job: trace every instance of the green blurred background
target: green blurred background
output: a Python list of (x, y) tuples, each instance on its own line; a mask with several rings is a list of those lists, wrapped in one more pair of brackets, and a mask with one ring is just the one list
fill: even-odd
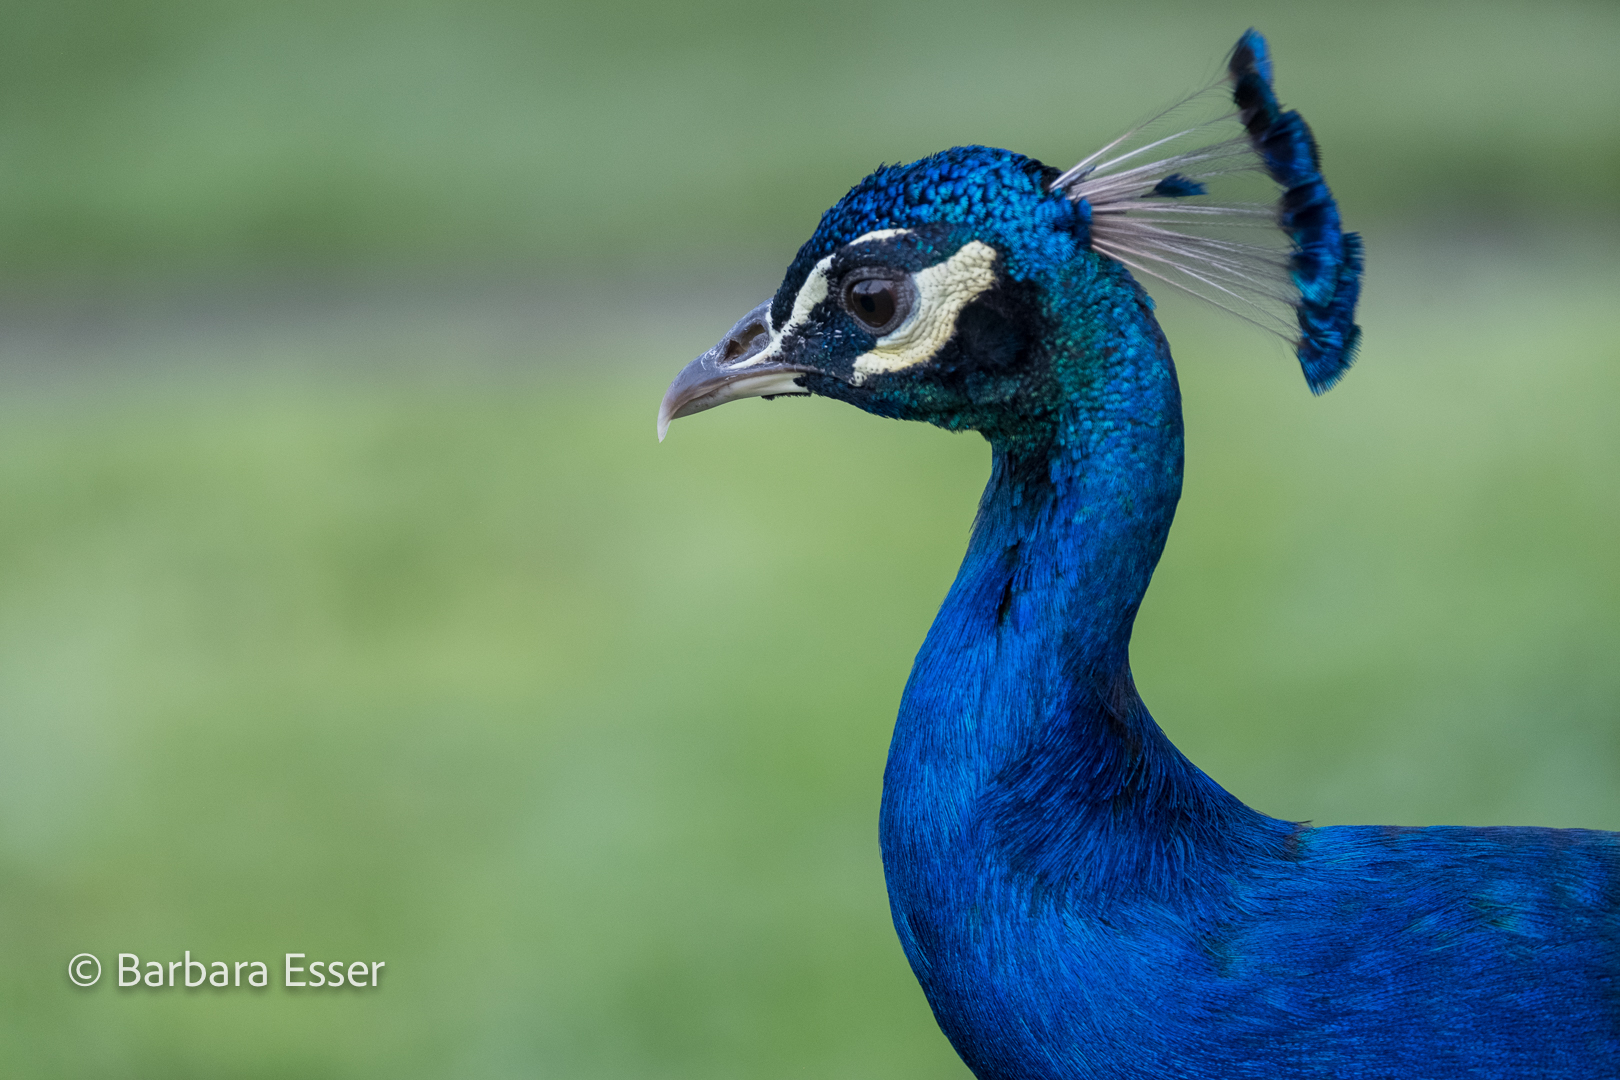
[[(1180, 747), (1253, 806), (1295, 820), (1620, 827), (1620, 182), (1620, 7), (1605, 3), (653, 4), (57, 2), (0, 5), (0, 990), (0, 1063), (17, 1077), (965, 1077), (922, 1002), (890, 930), (874, 832), (884, 749), (908, 665), (955, 567), (989, 458), (982, 440), (872, 419), (827, 401), (743, 402), (653, 437), (653, 413), (667, 379), (767, 292), (822, 210), (868, 169), (961, 142), (1006, 145), (1063, 165), (1205, 79), (1246, 25), (1271, 35), (1282, 95), (1313, 122), (1346, 217), (1369, 242), (1362, 358), (1341, 389), (1313, 401), (1282, 345), (1173, 297), (1160, 297), (1183, 376), (1189, 427), (1187, 495), (1133, 649), (1143, 695)], [(210, 960), (319, 958), (386, 960), (377, 991), (116, 990), (116, 953), (166, 960)], [(110, 973), (89, 991), (68, 984), (66, 961), (97, 952)]]

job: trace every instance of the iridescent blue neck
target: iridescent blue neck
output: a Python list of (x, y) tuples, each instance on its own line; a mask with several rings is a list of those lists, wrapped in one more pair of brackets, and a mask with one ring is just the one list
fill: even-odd
[(993, 466), (964, 562), (916, 660), (903, 700), (885, 776), (882, 841), (897, 923), (911, 953), (924, 924), (989, 877), (1099, 902), (1131, 896), (1162, 898), (1232, 869), (1235, 861), (1291, 828), (1249, 810), (1198, 770), (1171, 745), (1143, 706), (1131, 678), (1127, 653), (1133, 621), (1167, 537), (1181, 485), (1183, 447), (1179, 392), (1169, 352), (1145, 302), (1111, 311), (1114, 321), (1105, 341), (1073, 336), (1078, 355), (1057, 359), (1063, 390), (1045, 428), (995, 446)]

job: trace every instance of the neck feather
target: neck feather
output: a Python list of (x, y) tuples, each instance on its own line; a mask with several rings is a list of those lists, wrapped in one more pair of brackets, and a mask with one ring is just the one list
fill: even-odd
[(937, 862), (947, 849), (969, 851), (1043, 890), (1165, 895), (1232, 868), (1248, 852), (1280, 842), (1291, 827), (1251, 811), (1186, 760), (1158, 728), (1135, 690), (1127, 653), (1134, 618), (1164, 545), (1181, 486), (1182, 438), (1179, 392), (1167, 347), (1145, 308), (1141, 325), (1110, 343), (1105, 370), (1084, 376), (1043, 434), (995, 444), (993, 467), (962, 567), (918, 657), (902, 703), (885, 780), (883, 843), (890, 874), (912, 861)]

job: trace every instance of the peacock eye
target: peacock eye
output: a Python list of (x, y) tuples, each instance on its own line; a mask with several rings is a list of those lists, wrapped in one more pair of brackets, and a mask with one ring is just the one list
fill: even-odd
[(911, 310), (912, 292), (908, 279), (863, 275), (846, 281), (843, 288), (843, 304), (847, 311), (868, 330), (876, 336), (882, 336), (904, 322)]

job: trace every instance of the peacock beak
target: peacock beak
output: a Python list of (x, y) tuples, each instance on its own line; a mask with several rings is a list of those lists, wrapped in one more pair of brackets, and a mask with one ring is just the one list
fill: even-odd
[(747, 313), (715, 346), (687, 365), (677, 376), (664, 395), (658, 414), (657, 431), (660, 442), (664, 440), (671, 420), (700, 412), (739, 398), (802, 394), (808, 393), (798, 381), (807, 369), (777, 361), (770, 354), (775, 341), (769, 330), (769, 300)]

